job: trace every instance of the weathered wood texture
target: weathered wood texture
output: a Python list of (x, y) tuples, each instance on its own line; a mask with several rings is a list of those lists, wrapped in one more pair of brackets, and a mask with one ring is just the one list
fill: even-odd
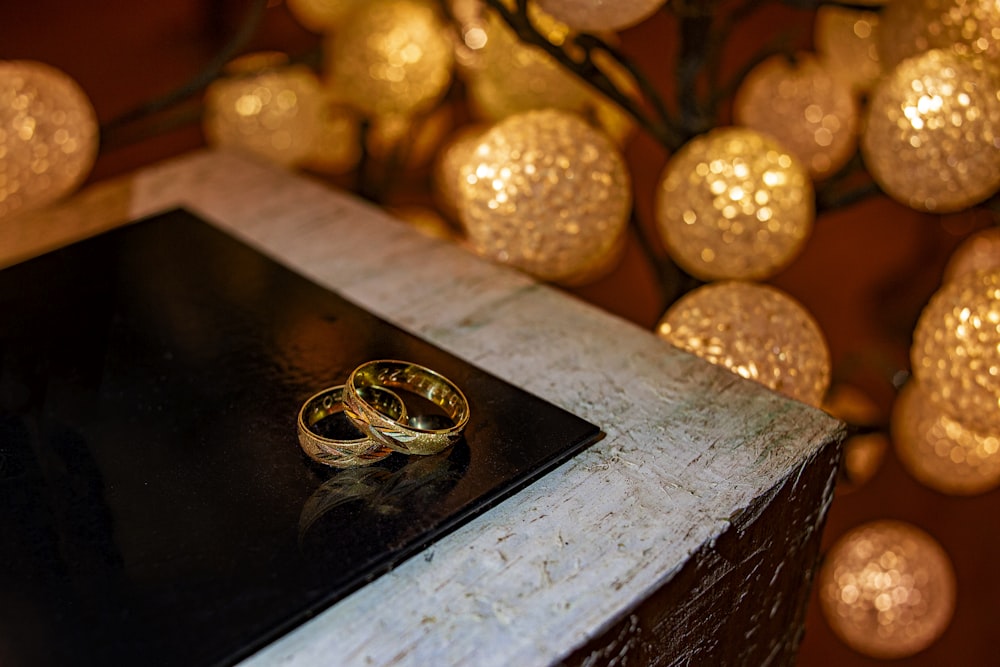
[[(756, 664), (786, 661), (794, 647), (819, 531), (831, 495), (840, 425), (814, 409), (795, 403), (674, 349), (648, 332), (515, 272), (481, 261), (454, 245), (424, 237), (380, 211), (307, 179), (223, 153), (199, 153), (137, 173), (131, 185), (131, 218), (182, 205), (312, 279), (456, 355), (600, 425), (608, 435), (600, 443), (248, 659), (246, 665), (544, 665), (566, 661), (587, 664), (682, 663), (723, 656)], [(758, 611), (739, 623), (727, 621), (726, 608)], [(593, 651), (608, 643), (619, 659)]]

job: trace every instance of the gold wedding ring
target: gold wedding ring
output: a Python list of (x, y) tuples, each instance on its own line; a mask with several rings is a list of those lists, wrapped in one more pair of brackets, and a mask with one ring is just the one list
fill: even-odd
[[(372, 464), (389, 456), (392, 452), (380, 441), (373, 440), (365, 433), (360, 438), (344, 439), (327, 437), (317, 432), (316, 425), (322, 420), (344, 411), (344, 385), (337, 385), (323, 390), (312, 396), (303, 405), (298, 414), (298, 437), (301, 448), (313, 460), (323, 464), (339, 468), (349, 468)], [(372, 412), (387, 420), (405, 421), (407, 416), (405, 406), (399, 395), (383, 387), (367, 386), (357, 392)]]
[[(435, 371), (415, 363), (395, 360), (377, 360), (364, 363), (353, 371), (344, 386), (343, 401), (345, 413), (370, 438), (393, 450), (407, 454), (429, 455), (439, 452), (457, 442), (470, 417), (469, 403), (460, 389), (450, 380)], [(379, 409), (369, 390), (375, 388), (400, 389), (422, 397), (442, 409), (447, 417), (443, 428), (431, 428), (436, 425), (428, 416), (397, 418)]]

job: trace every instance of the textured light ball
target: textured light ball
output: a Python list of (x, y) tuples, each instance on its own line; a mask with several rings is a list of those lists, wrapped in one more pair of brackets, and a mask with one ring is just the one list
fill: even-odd
[(737, 123), (771, 136), (796, 156), (805, 166), (812, 177), (820, 179), (844, 166), (856, 150), (859, 110), (850, 86), (836, 77), (813, 56), (801, 52), (793, 61), (781, 55), (769, 58), (754, 68), (744, 79), (734, 100), (734, 112)]
[(911, 475), (926, 486), (947, 494), (970, 495), (982, 493), (1000, 486), (1000, 433), (984, 434), (975, 432), (940, 411), (916, 382), (909, 382), (901, 391), (895, 403), (892, 418), (892, 434), (898, 458)]
[(860, 145), (866, 166), (880, 186), (894, 199), (914, 209), (941, 212), (961, 210), (984, 199), (1000, 188), (1000, 99), (997, 95), (997, 84), (982, 63), (940, 50), (933, 50), (904, 61), (875, 87)]
[(518, 113), (545, 108), (577, 110), (586, 106), (593, 95), (585, 84), (563, 67), (550, 55), (538, 47), (523, 43), (498, 14), (490, 12), (484, 27), (486, 42), (476, 51), (472, 67), (465, 72), (470, 102), (477, 116), (489, 120), (499, 120)]
[(374, 0), (362, 3), (344, 19), (340, 29), (326, 41), (327, 67), (333, 88), (346, 100), (367, 115), (407, 115), (426, 111), (435, 105), (445, 93), (450, 82), (453, 64), (453, 45), (435, 4), (425, 0)]
[(20, 211), (42, 206), (74, 191), (89, 173), (97, 156), (98, 136), (96, 115), (85, 93), (68, 75), (46, 64), (32, 61), (0, 61), (0, 220)]
[(605, 262), (609, 254), (615, 252), (631, 209), (630, 178), (623, 160), (610, 139), (574, 114), (551, 109), (511, 116), (485, 132), (459, 171), (459, 216), (471, 245), (482, 255), (516, 267), (542, 279), (553, 281), (572, 279)]
[(762, 279), (777, 273), (796, 257), (811, 232), (814, 214), (812, 185), (801, 163), (773, 140), (747, 128), (719, 128), (688, 142), (668, 162), (661, 177), (657, 193), (656, 216), (659, 231), (673, 259), (690, 274), (705, 280), (728, 279)]
[(286, 4), (294, 17), (301, 25), (316, 33), (326, 33), (334, 31), (340, 27), (345, 17), (357, 6), (363, 4), (364, 0), (286, 0)]
[(815, 47), (822, 61), (833, 75), (850, 86), (857, 93), (867, 92), (882, 74), (882, 68), (878, 52), (877, 37), (879, 29), (879, 13), (853, 9), (824, 4), (816, 11), (814, 34)]
[(440, 210), (450, 219), (458, 221), (462, 192), (462, 167), (471, 164), (474, 155), (473, 152), (480, 142), (481, 136), (487, 128), (482, 125), (475, 124), (465, 126), (448, 138), (438, 154), (434, 164), (432, 181), (434, 200)]
[(304, 66), (275, 67), (252, 73), (245, 71), (237, 64), (238, 75), (217, 79), (206, 90), (203, 122), (206, 139), (210, 145), (230, 148), (249, 153), (279, 164), (292, 165), (305, 160), (311, 151), (319, 130), (323, 108), (320, 86), (316, 75)]
[(908, 523), (884, 520), (863, 524), (841, 537), (830, 550), (821, 568), (817, 584), (820, 606), (830, 627), (843, 642), (860, 653), (882, 659), (902, 658), (919, 652), (934, 642), (948, 626), (954, 612), (956, 592), (955, 574), (950, 559), (941, 546), (927, 533)]
[(911, 362), (914, 375), (935, 404), (946, 414), (978, 432), (995, 434), (1000, 433), (1000, 270), (964, 274), (945, 284), (934, 294), (918, 319), (911, 350)]
[(540, 7), (554, 17), (576, 30), (590, 32), (618, 31), (637, 24), (648, 18), (664, 5), (667, 0), (537, 0)]
[(314, 139), (308, 152), (301, 162), (302, 166), (311, 170), (332, 175), (347, 173), (358, 165), (361, 155), (361, 140), (360, 119), (355, 111), (324, 92), (321, 96), (321, 109), (319, 113), (318, 126)]
[(963, 241), (950, 257), (944, 272), (943, 280), (947, 282), (959, 276), (980, 271), (991, 271), (1000, 270), (1000, 227), (992, 227), (973, 234)]
[(831, 369), (829, 352), (822, 332), (810, 313), (793, 298), (772, 286), (738, 281), (723, 281), (702, 286), (684, 295), (669, 308), (657, 326), (657, 335), (675, 346), (787, 396), (811, 405), (820, 406), (829, 386)]
[(995, 60), (1000, 58), (1000, 4), (994, 0), (909, 0), (889, 2), (882, 15), (878, 46), (881, 59), (886, 68), (890, 69), (905, 59), (929, 50), (939, 48), (950, 50), (959, 55), (980, 56)]

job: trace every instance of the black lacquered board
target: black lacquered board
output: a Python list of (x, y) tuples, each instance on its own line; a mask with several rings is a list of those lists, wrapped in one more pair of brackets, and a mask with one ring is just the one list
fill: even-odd
[[(213, 665), (234, 663), (384, 572), (601, 438), (596, 426), (488, 374), (358, 308), (183, 211), (173, 211), (0, 271), (0, 665)], [(373, 466), (339, 471), (312, 463), (296, 445), (296, 416), (302, 401), (321, 388), (340, 383), (361, 361), (392, 357), (427, 365), (452, 379), (468, 395), (472, 415), (463, 441), (433, 457), (392, 456)]]

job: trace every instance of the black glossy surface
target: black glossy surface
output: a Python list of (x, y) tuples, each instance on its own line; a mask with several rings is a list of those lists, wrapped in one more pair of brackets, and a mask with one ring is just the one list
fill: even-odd
[[(183, 212), (175, 211), (0, 271), (0, 665), (211, 665), (236, 661), (404, 559), (601, 437), (598, 428), (387, 324)], [(301, 403), (318, 389), (342, 382), (353, 367), (371, 358), (402, 358), (439, 370), (466, 391), (473, 412), (464, 440), (436, 457), (408, 458), (396, 454), (372, 467), (337, 472), (309, 461), (296, 444), (295, 419)]]

